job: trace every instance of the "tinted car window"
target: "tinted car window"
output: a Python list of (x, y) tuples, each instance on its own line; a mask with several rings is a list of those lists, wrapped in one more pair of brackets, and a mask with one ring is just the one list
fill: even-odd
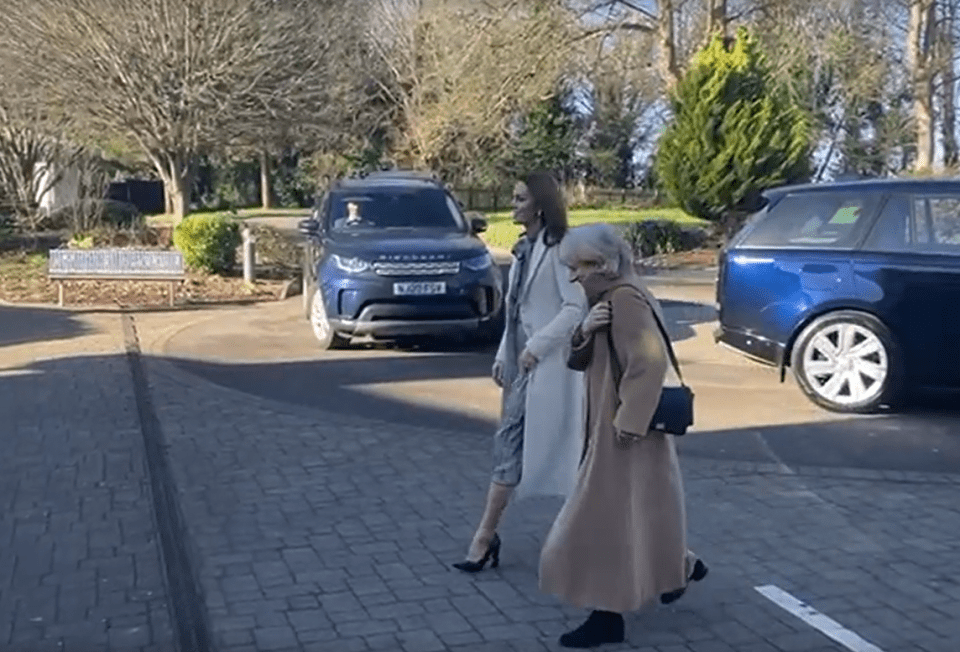
[(914, 197), (903, 195), (894, 195), (889, 198), (863, 248), (870, 251), (893, 252), (915, 251), (920, 252), (953, 253), (960, 255), (960, 197), (939, 196), (929, 197)]
[(918, 198), (918, 203), (927, 203), (925, 208), (929, 211), (925, 217), (925, 231), (917, 230), (918, 236), (917, 243), (931, 245), (938, 250), (956, 250), (951, 253), (960, 253), (960, 197), (938, 196), (940, 197)]
[(334, 231), (357, 229), (424, 228), (447, 230), (464, 230), (465, 225), (455, 205), (446, 192), (438, 188), (377, 188), (354, 191), (339, 191), (331, 194), (329, 208), (329, 224)]
[(887, 201), (865, 243), (863, 249), (868, 251), (891, 252), (895, 253), (909, 251), (911, 240), (910, 234), (911, 224), (915, 223), (914, 210), (916, 205), (909, 196), (899, 195), (893, 195)]
[(858, 237), (875, 210), (877, 198), (849, 194), (818, 192), (802, 192), (788, 195), (769, 209), (767, 216), (746, 235), (743, 245), (759, 247), (836, 248), (852, 248), (856, 243)]

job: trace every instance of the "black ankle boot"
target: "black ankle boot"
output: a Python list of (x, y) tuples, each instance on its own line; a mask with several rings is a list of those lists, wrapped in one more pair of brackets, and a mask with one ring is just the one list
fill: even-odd
[[(688, 581), (700, 581), (707, 575), (709, 568), (699, 559), (696, 560), (694, 568)], [(682, 587), (679, 589), (665, 593), (660, 596), (661, 603), (665, 605), (670, 604), (674, 602), (684, 595), (687, 587)]]
[(593, 611), (585, 622), (576, 629), (562, 635), (559, 641), (562, 646), (570, 648), (588, 648), (607, 643), (618, 643), (624, 641), (624, 621), (621, 614), (607, 611)]

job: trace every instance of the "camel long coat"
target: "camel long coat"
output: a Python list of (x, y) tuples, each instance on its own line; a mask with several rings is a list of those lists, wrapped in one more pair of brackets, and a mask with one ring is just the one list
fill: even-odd
[[(540, 560), (540, 589), (575, 606), (623, 613), (641, 609), (663, 593), (685, 586), (686, 560), (685, 512), (682, 482), (673, 436), (647, 430), (657, 405), (669, 363), (653, 311), (660, 307), (635, 276), (623, 280), (631, 284), (606, 291), (599, 300), (611, 299), (613, 305), (611, 332), (623, 375), (618, 392), (615, 386), (606, 331), (596, 333), (592, 360), (585, 372), (586, 383), (585, 456), (580, 464), (576, 487), (561, 509), (545, 541)], [(625, 446), (617, 442), (616, 430), (646, 435)]]
[[(587, 314), (587, 299), (579, 284), (571, 283), (568, 272), (558, 258), (558, 245), (547, 247), (541, 235), (534, 245), (519, 295), (520, 317), (518, 322), (508, 319), (496, 358), (504, 366), (508, 386), (518, 371), (514, 350), (519, 328), (528, 350), (539, 360), (529, 377), (526, 396), (521, 480), (514, 493), (517, 499), (533, 496), (568, 496), (575, 485), (581, 444), (580, 429), (584, 399), (583, 373), (569, 369), (566, 364), (573, 332)], [(509, 273), (509, 288), (517, 280), (518, 268), (514, 258)], [(506, 309), (509, 316), (512, 307), (508, 298)]]

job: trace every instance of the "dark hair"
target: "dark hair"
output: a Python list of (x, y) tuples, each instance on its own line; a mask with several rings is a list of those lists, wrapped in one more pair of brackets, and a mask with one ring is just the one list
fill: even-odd
[(568, 230), (567, 214), (563, 194), (557, 181), (553, 175), (545, 171), (534, 171), (525, 176), (524, 181), (533, 199), (535, 206), (542, 216), (545, 235), (545, 243), (549, 246), (555, 245), (561, 240)]

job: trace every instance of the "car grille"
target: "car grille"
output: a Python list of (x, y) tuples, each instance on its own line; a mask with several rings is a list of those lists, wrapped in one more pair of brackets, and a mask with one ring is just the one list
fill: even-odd
[(376, 273), (382, 276), (428, 276), (451, 275), (458, 274), (460, 267), (460, 262), (411, 262), (407, 263), (387, 262), (375, 262), (372, 267)]

